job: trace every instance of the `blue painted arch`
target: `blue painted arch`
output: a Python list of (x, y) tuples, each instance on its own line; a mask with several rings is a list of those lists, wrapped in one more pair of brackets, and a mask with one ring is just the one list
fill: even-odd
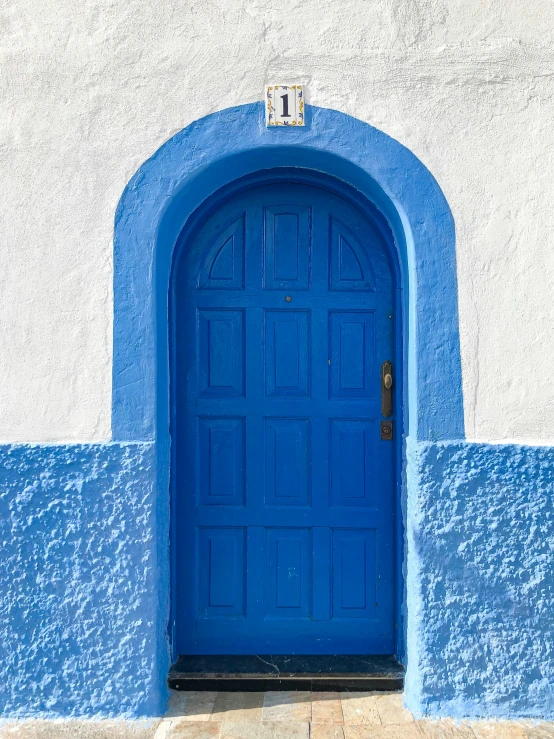
[(273, 167), (299, 167), (326, 173), (357, 189), (383, 213), (392, 229), (402, 272), (407, 371), (404, 379), (408, 401), (407, 433), (416, 440), (440, 441), (464, 439), (464, 426), (459, 334), (454, 220), (439, 185), (422, 163), (406, 147), (369, 125), (337, 111), (309, 106), (306, 128), (266, 129), (262, 102), (227, 109), (194, 122), (166, 142), (136, 173), (124, 191), (116, 212), (114, 240), (114, 322), (112, 432), (114, 440), (135, 441), (158, 440), (162, 453), (169, 441), (168, 324), (167, 304), (173, 249), (188, 218), (212, 193), (238, 178)]

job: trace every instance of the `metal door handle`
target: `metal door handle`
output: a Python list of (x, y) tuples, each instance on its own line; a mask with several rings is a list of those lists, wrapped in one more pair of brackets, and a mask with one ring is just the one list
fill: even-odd
[(382, 416), (386, 418), (391, 416), (393, 411), (392, 396), (392, 387), (393, 383), (392, 370), (392, 366), (391, 362), (387, 360), (388, 361), (383, 362), (381, 370), (381, 396)]

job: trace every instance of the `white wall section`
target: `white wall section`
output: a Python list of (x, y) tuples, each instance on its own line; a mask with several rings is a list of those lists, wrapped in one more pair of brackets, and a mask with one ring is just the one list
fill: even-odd
[(202, 115), (263, 97), (264, 83), (291, 79), (307, 83), (307, 102), (344, 111), (383, 130), (411, 149), (435, 175), (452, 209), (456, 223), (461, 341), (467, 437), (479, 441), (554, 442), (554, 385), (549, 377), (554, 355), (554, 212), (554, 147), (551, 130), (554, 113), (554, 5), (550, 2), (486, 4), (480, 0), (346, 0), (339, 4), (319, 0), (103, 1), (6, 0), (1, 10), (0, 209), (2, 243), (0, 251), (0, 441), (98, 441), (110, 438), (113, 217), (118, 200), (133, 172), (171, 135)]

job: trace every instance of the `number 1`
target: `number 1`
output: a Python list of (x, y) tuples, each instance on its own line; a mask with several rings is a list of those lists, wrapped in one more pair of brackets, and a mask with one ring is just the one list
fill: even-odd
[(290, 117), (288, 103), (289, 105), (288, 94), (288, 93), (280, 97), (283, 102), (283, 108), (282, 117)]

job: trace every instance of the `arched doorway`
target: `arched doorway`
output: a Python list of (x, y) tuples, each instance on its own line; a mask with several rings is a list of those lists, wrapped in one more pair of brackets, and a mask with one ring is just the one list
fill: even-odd
[(390, 228), (375, 207), (341, 182), (307, 170), (275, 169), (239, 180), (216, 194), (199, 208), (178, 240), (170, 293), (174, 592), (174, 647), (177, 654), (392, 654), (396, 653), (397, 533), (399, 444), (402, 422), (402, 382), (392, 391), (387, 375), (401, 377), (401, 315), (397, 318), (399, 273)]
[(354, 189), (382, 212), (392, 233), (401, 276), (395, 322), (402, 322), (403, 378), (395, 372), (395, 386), (404, 389), (404, 436), (394, 433), (402, 449), (402, 515), (396, 515), (396, 560), (406, 579), (397, 578), (398, 658), (407, 664), (406, 679), (413, 706), (418, 704), (423, 675), (427, 626), (421, 613), (423, 582), (415, 537), (419, 526), (419, 498), (422, 488), (420, 452), (465, 437), (460, 354), (454, 221), (444, 195), (430, 172), (406, 147), (366, 123), (334, 110), (306, 106), (306, 127), (274, 131), (264, 127), (264, 103), (254, 103), (220, 111), (192, 123), (170, 139), (141, 166), (125, 188), (116, 213), (114, 235), (114, 295), (112, 441), (152, 449), (153, 462), (145, 469), (149, 476), (145, 484), (155, 487), (157, 508), (152, 519), (150, 557), (156, 577), (156, 612), (144, 657), (160, 702), (166, 694), (168, 665), (177, 655), (174, 636), (175, 620), (170, 596), (177, 586), (170, 576), (170, 412), (168, 292), (175, 248), (183, 231), (200, 207), (224, 187), (264, 169), (287, 166), (325, 173)]

